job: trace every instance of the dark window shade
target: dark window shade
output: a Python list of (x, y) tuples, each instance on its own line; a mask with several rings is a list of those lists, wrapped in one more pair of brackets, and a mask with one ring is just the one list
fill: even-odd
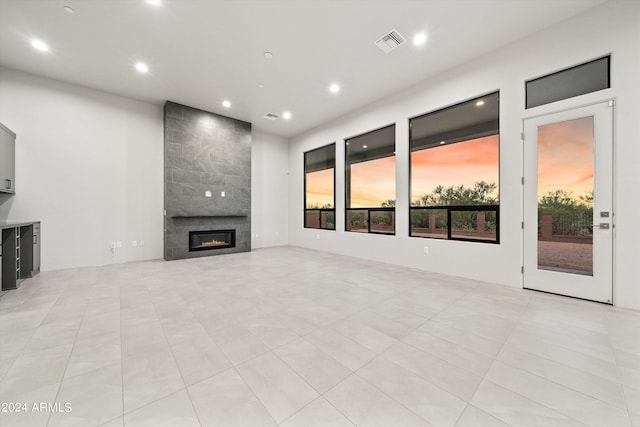
[(438, 146), (444, 141), (447, 145), (458, 142), (471, 140), (499, 133), (499, 93), (497, 92), (417, 117), (410, 120), (410, 139), (411, 151), (417, 151)]
[(346, 161), (347, 165), (389, 157), (394, 155), (395, 151), (395, 124), (351, 138), (345, 140), (346, 144)]
[(305, 169), (305, 173), (309, 173), (334, 168), (335, 166), (335, 143), (304, 153)]
[(569, 98), (605, 89), (610, 88), (610, 57), (607, 56), (545, 76), (525, 82), (526, 96), (526, 107), (527, 109)]

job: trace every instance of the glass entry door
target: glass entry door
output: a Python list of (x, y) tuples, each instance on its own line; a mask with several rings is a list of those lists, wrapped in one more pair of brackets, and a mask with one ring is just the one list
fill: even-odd
[(524, 120), (524, 288), (532, 289), (603, 302), (612, 303), (613, 225), (612, 177), (613, 173), (613, 103), (603, 103)]

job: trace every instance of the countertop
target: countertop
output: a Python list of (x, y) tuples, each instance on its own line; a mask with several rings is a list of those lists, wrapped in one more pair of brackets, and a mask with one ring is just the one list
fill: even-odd
[(0, 221), (0, 229), (12, 228), (31, 225), (37, 223), (41, 222), (39, 221)]

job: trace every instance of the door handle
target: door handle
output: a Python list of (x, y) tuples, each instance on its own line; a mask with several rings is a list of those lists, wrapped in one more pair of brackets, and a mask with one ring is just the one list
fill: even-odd
[(12, 187), (12, 180), (10, 179), (5, 179), (6, 183), (5, 189), (11, 189)]
[(595, 228), (606, 229), (610, 229), (610, 224), (608, 223), (602, 223), (598, 224), (593, 224), (591, 225)]

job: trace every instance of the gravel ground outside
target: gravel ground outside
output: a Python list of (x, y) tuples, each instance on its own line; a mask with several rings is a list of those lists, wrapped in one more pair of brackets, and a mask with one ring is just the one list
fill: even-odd
[(561, 269), (576, 270), (583, 272), (591, 272), (593, 263), (593, 248), (592, 244), (571, 243), (561, 242), (538, 241), (538, 255), (539, 265), (542, 266)]

